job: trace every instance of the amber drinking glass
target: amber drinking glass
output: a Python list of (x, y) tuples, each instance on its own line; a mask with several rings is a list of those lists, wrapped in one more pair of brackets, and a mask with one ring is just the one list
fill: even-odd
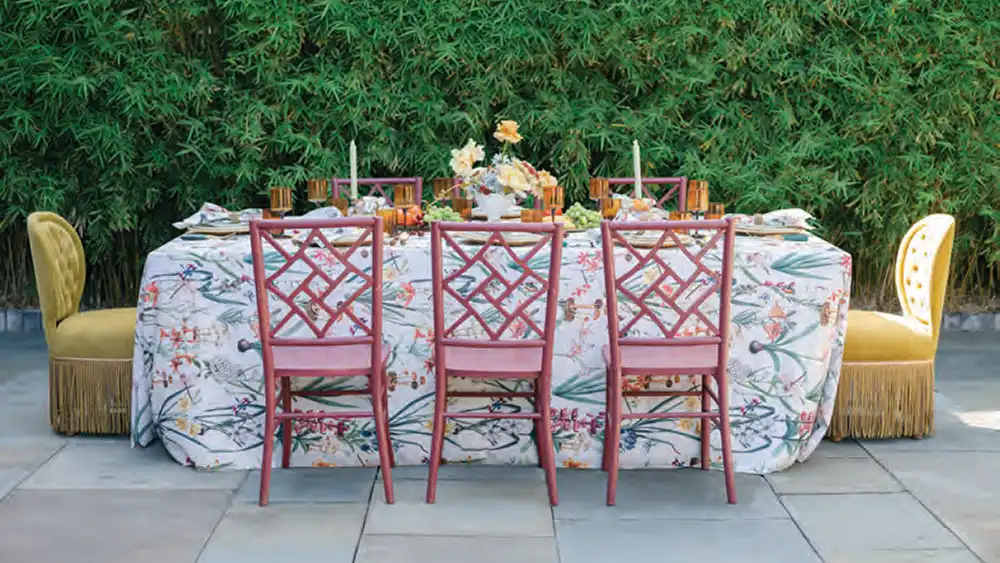
[(307, 199), (318, 206), (327, 202), (329, 196), (328, 183), (325, 179), (310, 179), (307, 183)]

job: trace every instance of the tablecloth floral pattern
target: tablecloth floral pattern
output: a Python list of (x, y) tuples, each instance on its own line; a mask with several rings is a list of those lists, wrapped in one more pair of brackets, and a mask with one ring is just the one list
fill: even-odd
[[(251, 468), (260, 466), (263, 422), (263, 379), (249, 241), (245, 236), (226, 240), (172, 241), (148, 256), (139, 297), (132, 398), (132, 443), (145, 446), (158, 437), (177, 461), (202, 468)], [(805, 242), (753, 237), (736, 238), (729, 379), (735, 470), (759, 474), (781, 470), (809, 456), (823, 438), (836, 394), (847, 321), (851, 268), (851, 255), (817, 238)], [(553, 426), (558, 462), (567, 467), (600, 467), (604, 427), (605, 391), (602, 347), (608, 342), (601, 246), (590, 233), (569, 235), (563, 255), (553, 375)], [(384, 338), (389, 347), (391, 433), (397, 464), (426, 464), (429, 449), (434, 384), (429, 243), (426, 237), (413, 237), (403, 246), (386, 246), (384, 260)], [(530, 420), (471, 420), (450, 422), (444, 455), (449, 463), (537, 464)], [(295, 423), (292, 465), (377, 465), (378, 459), (371, 420), (328, 420)], [(700, 465), (699, 422), (691, 419), (649, 420), (625, 421), (620, 447), (623, 467)], [(627, 408), (647, 411), (698, 410), (696, 398), (631, 399)], [(332, 410), (366, 405), (367, 398), (346, 397), (297, 402), (295, 408)], [(471, 403), (449, 409), (532, 409), (517, 400), (456, 399)], [(695, 378), (677, 377), (661, 380), (637, 379), (630, 386), (695, 386)], [(319, 389), (353, 382), (311, 379), (295, 384)], [(713, 465), (720, 465), (718, 431), (713, 432)], [(652, 283), (659, 274), (647, 271), (636, 283)], [(370, 261), (367, 252), (356, 252), (358, 266)], [(623, 251), (615, 257), (621, 269), (630, 259)], [(496, 257), (497, 267), (510, 269), (514, 262)], [(311, 256), (322, 263), (324, 250), (316, 248)], [(510, 385), (499, 381), (479, 385)], [(268, 260), (283, 260), (276, 252)]]

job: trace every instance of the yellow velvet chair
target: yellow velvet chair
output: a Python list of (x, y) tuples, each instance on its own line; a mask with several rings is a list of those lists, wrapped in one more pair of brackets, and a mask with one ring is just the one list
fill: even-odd
[(74, 228), (60, 216), (50, 212), (35, 212), (28, 217), (28, 231), (43, 324), (49, 352), (49, 394), (50, 424), (55, 431), (70, 434), (127, 434), (129, 430), (132, 363), (136, 316), (136, 309), (110, 309), (80, 312), (79, 307), (85, 280), (85, 258), (81, 242)]
[(875, 312), (850, 310), (843, 363), (836, 401), (828, 436), (835, 441), (845, 437), (864, 438), (922, 437), (933, 432), (934, 415), (934, 361), (940, 333), (942, 312), (948, 280), (955, 226), (954, 219), (948, 215), (937, 214), (926, 217), (912, 226), (903, 239), (896, 258), (895, 284), (902, 309), (902, 316)]

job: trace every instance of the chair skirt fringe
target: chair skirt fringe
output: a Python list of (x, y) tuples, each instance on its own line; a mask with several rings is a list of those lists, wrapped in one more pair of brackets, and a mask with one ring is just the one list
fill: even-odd
[(54, 431), (71, 435), (78, 434), (124, 435), (130, 433), (130, 407), (133, 359), (90, 359), (49, 357), (49, 392), (50, 424)]
[(834, 442), (849, 437), (863, 439), (879, 439), (904, 437), (921, 438), (932, 433), (934, 428), (934, 360), (916, 362), (885, 362), (843, 363), (832, 420), (827, 434)]

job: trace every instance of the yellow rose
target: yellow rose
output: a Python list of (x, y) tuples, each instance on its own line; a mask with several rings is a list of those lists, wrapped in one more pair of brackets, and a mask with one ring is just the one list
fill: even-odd
[(515, 144), (521, 141), (522, 137), (518, 132), (518, 122), (511, 120), (503, 120), (498, 123), (494, 136), (498, 140), (502, 142), (508, 142)]
[(558, 185), (558, 179), (546, 170), (539, 170), (538, 173), (538, 182), (541, 187), (552, 186)]
[(496, 171), (499, 183), (519, 194), (532, 189), (525, 174), (516, 167), (512, 165), (508, 165), (504, 164), (497, 167)]

